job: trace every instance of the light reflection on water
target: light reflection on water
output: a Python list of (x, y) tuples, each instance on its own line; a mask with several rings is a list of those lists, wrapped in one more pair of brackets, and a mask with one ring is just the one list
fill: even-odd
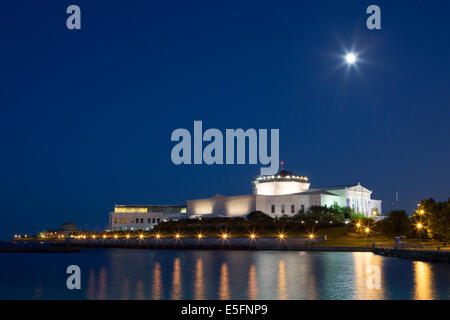
[[(376, 266), (378, 270), (381, 270), (381, 265), (382, 267), (384, 257), (377, 255), (360, 252), (356, 252), (352, 254), (354, 263), (354, 274), (355, 278), (354, 285), (354, 289), (355, 295), (351, 298), (359, 300), (378, 300), (387, 299), (384, 295), (383, 276), (382, 270), (379, 275), (371, 272), (371, 266)], [(377, 281), (371, 281), (374, 276), (378, 276), (381, 278)], [(378, 281), (380, 285), (379, 288), (373, 287)]]
[[(88, 249), (78, 254), (45, 255), (25, 254), (9, 255), (9, 263), (0, 265), (0, 298), (5, 299), (223, 299), (407, 299), (450, 299), (450, 266), (446, 264), (430, 263), (378, 256), (370, 253), (248, 251), (140, 250), (108, 249), (101, 250)], [(71, 264), (78, 264), (82, 271), (82, 290), (67, 290), (65, 286), (66, 277), (65, 268)], [(23, 265), (34, 265), (36, 268), (20, 270)], [(27, 271), (20, 277), (15, 274), (21, 271)]]
[(220, 274), (219, 291), (219, 299), (222, 300), (229, 300), (230, 298), (229, 286), (228, 273), (228, 268), (226, 263), (224, 261), (221, 266)]
[(161, 271), (161, 267), (159, 262), (155, 262), (153, 272), (153, 283), (152, 287), (153, 299), (156, 300), (160, 300), (162, 297), (162, 282)]
[(203, 270), (203, 260), (201, 259), (197, 259), (196, 266), (196, 270), (194, 290), (194, 299), (198, 300), (202, 300), (205, 299), (204, 290), (204, 282), (203, 277), (204, 279)]
[(278, 269), (278, 294), (277, 298), (280, 300), (286, 300), (288, 297), (286, 291), (286, 280), (285, 269), (284, 260), (280, 260), (279, 262)]
[(182, 288), (181, 275), (180, 258), (176, 257), (174, 263), (173, 269), (172, 286), (172, 291), (171, 300), (178, 300), (182, 298), (181, 295)]
[(430, 265), (424, 262), (419, 261), (415, 261), (413, 265), (414, 265), (414, 278), (415, 276), (414, 285), (415, 285), (414, 290), (414, 299), (419, 300), (429, 300), (433, 298), (435, 289), (434, 287), (432, 271)]
[(248, 299), (251, 300), (257, 300), (258, 298), (258, 284), (256, 274), (256, 268), (254, 264), (251, 264), (249, 268), (248, 287), (247, 291), (248, 293)]

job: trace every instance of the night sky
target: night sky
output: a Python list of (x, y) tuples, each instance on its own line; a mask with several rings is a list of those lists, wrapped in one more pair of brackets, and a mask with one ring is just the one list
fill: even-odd
[[(1, 210), (0, 239), (10, 238), (13, 233), (32, 233), (48, 228), (57, 228), (66, 221), (73, 221), (81, 228), (101, 230), (107, 226), (108, 214), (115, 204), (184, 204), (187, 199), (212, 196), (218, 193), (228, 195), (252, 193), (251, 181), (260, 171), (260, 165), (174, 166), (169, 155), (175, 143), (170, 141), (171, 132), (179, 127), (193, 131), (193, 120), (202, 120), (204, 129), (251, 128), (280, 129), (280, 156), (288, 170), (309, 177), (312, 187), (360, 183), (374, 191), (371, 197), (383, 200), (383, 212), (391, 210), (395, 192), (399, 191), (399, 206), (411, 212), (419, 200), (430, 197), (445, 201), (450, 195), (449, 145), (450, 93), (450, 2), (446, 0), (362, 1), (233, 1), (81, 1), (2, 1), (0, 12), (0, 59), (1, 155), (0, 188)], [(66, 28), (66, 7), (72, 4), (80, 5), (82, 12), (82, 30), (72, 32)], [(366, 27), (366, 9), (371, 3), (381, 6), (382, 30), (369, 31)], [(354, 67), (343, 66), (343, 54), (352, 48), (358, 53), (359, 61)]]

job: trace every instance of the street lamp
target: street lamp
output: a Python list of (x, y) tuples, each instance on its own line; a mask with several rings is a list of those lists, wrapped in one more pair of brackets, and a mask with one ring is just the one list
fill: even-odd
[(360, 230), (361, 226), (361, 224), (359, 221), (356, 225), (356, 226), (357, 231), (356, 229), (358, 236), (359, 239), (361, 236)]
[(370, 231), (371, 230), (367, 227), (363, 230), (365, 231), (366, 239), (366, 245), (368, 245), (368, 235)]
[(415, 226), (418, 228), (419, 232), (419, 238), (420, 244), (422, 244), (421, 239), (421, 230), (423, 227), (424, 226), (420, 223), (419, 223)]

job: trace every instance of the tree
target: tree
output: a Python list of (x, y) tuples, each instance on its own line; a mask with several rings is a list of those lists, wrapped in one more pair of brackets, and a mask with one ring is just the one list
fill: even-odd
[(264, 221), (273, 221), (273, 218), (270, 216), (260, 211), (253, 211), (247, 215), (247, 219), (249, 220)]
[(336, 204), (332, 207), (322, 206), (313, 206), (309, 207), (305, 214), (300, 211), (295, 217), (297, 220), (299, 219), (307, 221), (317, 221), (323, 223), (329, 223), (331, 222), (336, 223), (340, 223), (344, 222), (345, 218), (345, 209), (343, 209)]
[(427, 202), (425, 214), (428, 219), (427, 231), (432, 238), (444, 242), (444, 246), (450, 239), (450, 199), (446, 202), (441, 202), (435, 203)]
[(411, 224), (407, 214), (404, 210), (395, 210), (388, 213), (387, 218), (379, 222), (378, 226), (381, 232), (387, 235), (391, 235), (398, 236), (407, 234), (410, 230)]

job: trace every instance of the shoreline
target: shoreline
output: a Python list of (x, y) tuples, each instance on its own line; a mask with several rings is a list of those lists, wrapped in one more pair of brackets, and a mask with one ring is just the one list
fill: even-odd
[(387, 257), (393, 257), (421, 261), (450, 263), (450, 251), (403, 248), (387, 247), (377, 247), (375, 243), (371, 246), (325, 246), (323, 238), (317, 238), (313, 240), (305, 238), (273, 239), (275, 238), (259, 238), (256, 240), (250, 240), (247, 238), (235, 238), (226, 240), (185, 238), (181, 239), (165, 238), (159, 239), (68, 239), (63, 243), (46, 242), (47, 245), (41, 246), (20, 246), (16, 245), (4, 246), (0, 246), (0, 253), (76, 253), (81, 251), (81, 248), (95, 248), (100, 249), (105, 248), (155, 250), (219, 250), (254, 251), (281, 251), (326, 252), (371, 252), (375, 254)]
[(324, 246), (325, 237), (321, 237), (310, 239), (301, 237), (280, 239), (270, 238), (260, 238), (253, 240), (243, 237), (241, 238), (232, 238), (225, 240), (211, 238), (207, 239), (186, 238), (178, 239), (168, 238), (150, 239), (68, 239), (66, 243), (69, 245), (82, 248), (112, 248), (135, 249), (145, 249), (204, 250), (263, 250), (286, 251), (345, 252), (373, 252), (373, 246)]
[(75, 253), (80, 252), (80, 247), (70, 246), (49, 246), (41, 247), (37, 246), (33, 247), (17, 246), (7, 246), (3, 247), (0, 247), (0, 253)]
[(435, 262), (450, 263), (450, 251), (428, 250), (401, 249), (391, 248), (374, 248), (372, 253), (379, 255), (387, 257), (393, 257), (405, 259), (422, 261), (429, 262)]

